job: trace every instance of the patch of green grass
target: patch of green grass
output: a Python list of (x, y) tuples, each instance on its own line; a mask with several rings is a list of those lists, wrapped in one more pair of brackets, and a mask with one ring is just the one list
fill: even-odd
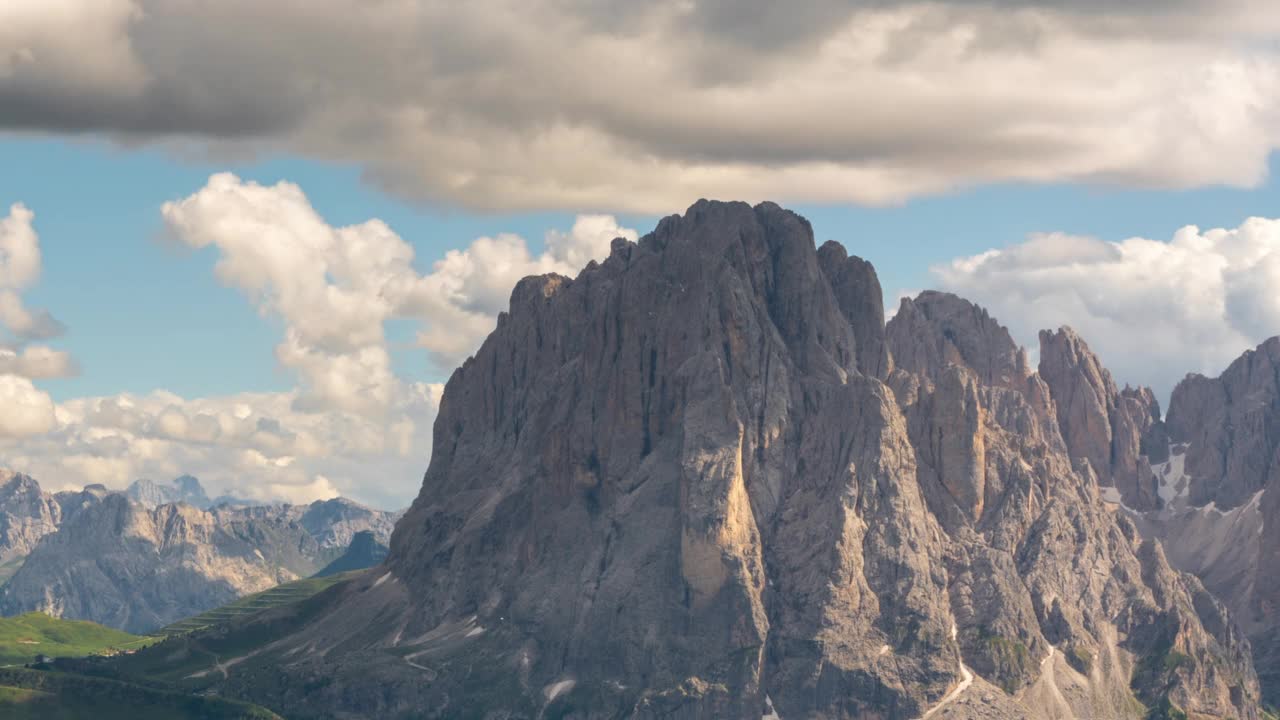
[(52, 697), (50, 693), (22, 688), (6, 686), (0, 686), (0, 708), (8, 708), (33, 702), (43, 698)]
[(3, 586), (21, 567), (26, 557), (25, 555), (13, 559), (0, 565), (0, 586)]
[(99, 720), (281, 720), (278, 716), (258, 706), (216, 698), (199, 697), (149, 688), (112, 680), (63, 673), (14, 668), (0, 668), (0, 716), (8, 720), (80, 720), (84, 718)]
[(1168, 654), (1166, 654), (1163, 661), (1164, 669), (1168, 672), (1174, 671), (1180, 667), (1191, 664), (1191, 657), (1181, 652), (1171, 650)]
[(1078, 671), (1087, 675), (1091, 668), (1093, 660), (1093, 656), (1090, 651), (1080, 646), (1076, 645), (1070, 648), (1068, 656), (1069, 663)]
[(155, 638), (141, 637), (86, 621), (65, 620), (34, 612), (12, 617), (0, 618), (0, 665), (19, 665), (33, 662), (38, 654), (55, 657), (79, 657), (135, 650), (156, 642)]
[(1165, 698), (1147, 713), (1146, 720), (1188, 720), (1188, 715), (1169, 700)]
[(117, 658), (107, 665), (111, 671), (127, 678), (160, 682), (190, 691), (198, 691), (222, 679), (216, 663), (235, 661), (241, 669), (262, 664), (269, 668), (275, 657), (258, 653), (274, 641), (294, 631), (327, 605), (325, 590), (336, 591), (336, 585), (360, 575), (363, 570), (322, 578), (313, 578), (283, 585), (157, 631), (162, 640), (143, 652)]
[(280, 585), (262, 592), (242, 598), (234, 602), (169, 625), (152, 634), (161, 637), (168, 637), (185, 634), (224, 624), (239, 618), (248, 616), (258, 612), (300, 602), (338, 583), (358, 575), (361, 571), (353, 571), (319, 578), (308, 578)]
[(978, 632), (978, 650), (990, 666), (990, 679), (1010, 694), (1014, 694), (1031, 675), (1033, 662), (1028, 649), (1022, 641), (994, 633), (985, 627), (979, 627)]

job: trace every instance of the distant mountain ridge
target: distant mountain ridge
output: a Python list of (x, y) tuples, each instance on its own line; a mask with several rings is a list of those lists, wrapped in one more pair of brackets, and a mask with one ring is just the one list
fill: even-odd
[(219, 505), (256, 505), (262, 503), (226, 495), (222, 495), (211, 499), (198, 479), (190, 475), (182, 475), (167, 485), (146, 479), (138, 479), (123, 492), (131, 499), (150, 509), (165, 504), (183, 502), (202, 509), (207, 509)]
[(89, 620), (131, 632), (145, 632), (280, 583), (311, 576), (344, 554), (355, 535), (365, 531), (378, 543), (387, 544), (398, 513), (371, 509), (343, 497), (304, 505), (250, 505), (210, 499), (197, 479), (186, 475), (167, 485), (141, 480), (119, 493), (94, 484), (78, 492), (45, 493), (29, 476), (11, 473), (0, 487), (0, 562), (8, 562), (11, 576), (0, 590), (0, 613), (8, 616), (36, 610), (58, 617)]
[(361, 530), (354, 535), (347, 549), (343, 554), (316, 573), (313, 577), (327, 577), (338, 574), (372, 567), (384, 561), (387, 556), (389, 549), (385, 542), (380, 542), (374, 532), (367, 530)]

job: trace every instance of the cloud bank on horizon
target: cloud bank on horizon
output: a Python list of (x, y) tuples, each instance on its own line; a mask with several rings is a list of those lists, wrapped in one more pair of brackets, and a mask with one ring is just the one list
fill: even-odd
[(1270, 0), (1145, 0), (1127, 3), (1049, 0), (818, 1), (796, 4), (730, 0), (570, 1), (310, 0), (191, 2), (158, 0), (12, 0), (0, 5), (0, 130), (101, 134), (126, 144), (158, 142), (218, 155), (268, 149), (357, 164), (381, 187), (415, 200), (485, 209), (557, 208), (670, 213), (703, 196), (758, 200), (887, 203), (979, 183), (1068, 181), (1164, 188), (1256, 184), (1265, 177), (1267, 155), (1280, 144), (1280, 6)]

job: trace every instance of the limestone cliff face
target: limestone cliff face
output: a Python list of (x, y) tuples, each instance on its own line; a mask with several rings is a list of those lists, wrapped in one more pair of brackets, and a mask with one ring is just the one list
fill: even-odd
[(132, 483), (124, 492), (130, 499), (148, 508), (153, 508), (161, 505), (182, 502), (205, 510), (213, 504), (198, 479), (189, 475), (182, 475), (169, 484), (164, 484), (145, 479), (140, 479)]
[(25, 475), (8, 471), (0, 471), (0, 580), (12, 574), (6, 567), (20, 562), (35, 546), (41, 537), (55, 531), (62, 518), (62, 508), (53, 496), (43, 491), (35, 480)]
[(1055, 332), (1041, 330), (1039, 373), (1048, 385), (1055, 403), (1060, 428), (1070, 456), (1086, 459), (1103, 484), (1116, 487), (1126, 505), (1141, 511), (1159, 508), (1160, 502), (1147, 457), (1142, 454), (1144, 440), (1160, 421), (1159, 406), (1149, 388), (1117, 390), (1111, 375), (1082, 339), (1070, 328), (1064, 327)]
[(772, 711), (785, 718), (1138, 718), (1163, 702), (1201, 718), (1259, 718), (1258, 687), (1247, 649), (1222, 608), (1194, 579), (1171, 569), (1162, 552), (1099, 498), (1098, 469), (1070, 455), (1054, 395), (995, 319), (961, 299), (932, 292), (906, 302), (886, 329), (871, 267), (829, 244), (819, 253), (806, 220), (775, 206), (701, 201), (636, 243), (615, 239), (609, 259), (589, 265), (574, 279), (551, 275), (521, 280), (490, 338), (451, 378), (444, 392), (421, 494), (396, 527), (386, 565), (308, 605), (306, 621), (282, 634), (274, 614), (238, 631), (272, 640), (210, 678), (218, 692), (262, 699), (296, 716), (755, 718)]
[(359, 530), (370, 529), (385, 542), (391, 516), (343, 501), (370, 516), (363, 527), (351, 518), (324, 512), (333, 503), (305, 506), (219, 507), (208, 512), (184, 503), (147, 508), (122, 494), (81, 493), (78, 504), (66, 496), (71, 511), (56, 532), (45, 534), (1, 592), (0, 611), (7, 615), (36, 610), (60, 617), (89, 620), (133, 632), (145, 632), (281, 583), (310, 575), (341, 554), (346, 545), (335, 544)]
[(339, 497), (328, 500), (317, 501), (305, 506), (292, 506), (292, 512), (297, 514), (297, 521), (319, 544), (323, 551), (344, 550), (350, 546), (358, 533), (370, 532), (374, 541), (384, 544), (388, 542), (395, 524), (402, 513), (372, 509), (346, 498)]
[(849, 256), (843, 245), (834, 241), (827, 241), (818, 250), (819, 265), (845, 318), (852, 328), (857, 344), (857, 367), (863, 374), (884, 380), (893, 368), (885, 334), (885, 322), (882, 289), (872, 264), (861, 258)]
[(1169, 445), (1163, 463), (1155, 463), (1157, 481), (1169, 501), (1169, 510), (1142, 518), (1150, 532), (1164, 541), (1173, 563), (1200, 576), (1211, 590), (1227, 601), (1236, 619), (1250, 632), (1257, 665), (1269, 702), (1280, 702), (1280, 565), (1280, 338), (1273, 338), (1235, 360), (1217, 379), (1191, 374), (1174, 389), (1166, 422)]

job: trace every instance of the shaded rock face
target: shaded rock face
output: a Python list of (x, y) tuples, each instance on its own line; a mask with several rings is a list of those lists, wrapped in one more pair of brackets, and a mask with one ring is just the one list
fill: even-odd
[(1102, 484), (1116, 487), (1126, 505), (1137, 510), (1157, 509), (1160, 504), (1148, 458), (1143, 455), (1143, 443), (1160, 421), (1159, 406), (1149, 388), (1117, 390), (1111, 375), (1080, 337), (1072, 329), (1064, 327), (1055, 332), (1041, 330), (1039, 374), (1047, 384), (1053, 398), (1062, 435), (1070, 456), (1087, 460)]
[(1256, 492), (1269, 486), (1280, 473), (1280, 398), (1280, 338), (1272, 338), (1235, 361), (1216, 380), (1192, 374), (1177, 385), (1172, 395), (1167, 421), (1169, 440), (1188, 445), (1184, 467), (1189, 478), (1189, 504), (1199, 506), (1213, 501), (1222, 510), (1246, 504)]
[(324, 523), (306, 506), (221, 507), (207, 512), (185, 503), (166, 504), (150, 509), (118, 493), (99, 495), (91, 491), (65, 495), (69, 507), (75, 507), (55, 532), (44, 535), (2, 591), (0, 610), (6, 615), (38, 610), (58, 617), (89, 620), (135, 633), (146, 632), (284, 582), (311, 575), (342, 553), (343, 546), (332, 545), (333, 538), (365, 530), (384, 543), (388, 538), (389, 514), (360, 508), (374, 517), (363, 528), (349, 518)]
[(1210, 589), (1229, 603), (1234, 616), (1250, 632), (1257, 665), (1269, 703), (1280, 703), (1280, 571), (1280, 444), (1280, 338), (1273, 338), (1235, 360), (1217, 379), (1191, 374), (1174, 389), (1165, 427), (1171, 448), (1157, 475), (1171, 501), (1171, 511), (1144, 518), (1151, 532), (1168, 544), (1170, 558), (1180, 567), (1198, 574)]
[(863, 374), (880, 379), (885, 379), (893, 368), (886, 339), (882, 289), (872, 264), (861, 258), (849, 256), (843, 245), (834, 241), (827, 241), (818, 250), (819, 265), (846, 320), (851, 325), (857, 346), (857, 367)]
[(354, 534), (349, 546), (342, 555), (314, 575), (314, 577), (325, 577), (336, 574), (369, 568), (379, 564), (386, 558), (389, 549), (372, 531), (362, 530)]
[(316, 501), (302, 508), (298, 521), (324, 550), (344, 549), (351, 545), (358, 533), (369, 531), (372, 538), (384, 544), (388, 542), (395, 524), (402, 514), (372, 509), (346, 498), (339, 497), (328, 500)]
[[(573, 278), (546, 276), (521, 280), (491, 337), (449, 380), (434, 429), (433, 456), (420, 495), (397, 526), (386, 564), (308, 606), (309, 619), (211, 681), (219, 692), (263, 699), (297, 716), (752, 718), (773, 709), (784, 718), (916, 718), (941, 706), (955, 718), (1142, 717), (1142, 703), (1169, 702), (1199, 717), (1259, 718), (1258, 687), (1246, 648), (1221, 606), (1101, 500), (1093, 468), (1068, 456), (1052, 394), (1002, 327), (978, 307), (935, 292), (905, 302), (883, 334), (886, 354), (875, 348), (879, 330), (870, 270), (832, 248), (816, 251), (808, 222), (776, 206), (701, 201), (636, 243), (615, 239), (610, 257)], [(280, 630), (268, 617), (242, 630), (250, 636)]]

